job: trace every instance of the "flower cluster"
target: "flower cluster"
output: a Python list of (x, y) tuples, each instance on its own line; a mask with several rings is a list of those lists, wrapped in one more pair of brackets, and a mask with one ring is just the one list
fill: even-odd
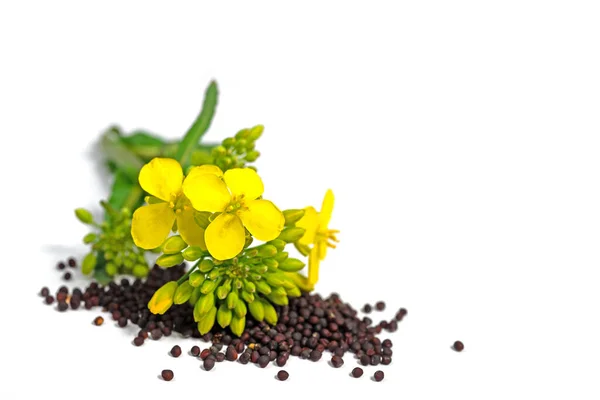
[[(148, 204), (137, 209), (133, 216), (131, 234), (136, 245), (145, 249), (159, 249), (162, 253), (156, 263), (163, 267), (171, 267), (185, 261), (195, 262), (192, 268), (178, 282), (170, 282), (159, 289), (149, 303), (150, 312), (162, 314), (174, 304), (190, 303), (200, 332), (205, 334), (217, 323), (238, 335), (244, 330), (247, 311), (255, 320), (276, 324), (277, 316), (273, 305), (287, 305), (289, 296), (299, 296), (302, 291), (312, 290), (318, 278), (319, 262), (324, 258), (328, 240), (335, 240), (335, 232), (327, 229), (333, 205), (333, 194), (328, 191), (320, 214), (313, 207), (280, 211), (271, 201), (263, 199), (264, 185), (259, 175), (251, 168), (230, 168), (224, 172), (216, 165), (191, 166), (186, 175), (177, 160), (165, 158), (154, 158), (140, 170), (139, 179), (140, 186), (151, 195), (145, 199)], [(306, 265), (301, 260), (291, 257), (285, 249), (288, 244), (294, 244), (309, 260), (308, 278), (299, 273)], [(263, 243), (251, 247), (255, 239)]]

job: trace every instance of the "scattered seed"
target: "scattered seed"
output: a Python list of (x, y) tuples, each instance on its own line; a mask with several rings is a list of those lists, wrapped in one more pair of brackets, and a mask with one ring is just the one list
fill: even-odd
[(372, 309), (372, 306), (369, 304), (365, 304), (362, 309), (363, 313), (371, 313)]
[(176, 345), (174, 346), (173, 346), (170, 352), (170, 354), (174, 357), (178, 357), (181, 355), (182, 351), (180, 346)]
[(120, 317), (118, 320), (118, 326), (122, 328), (127, 326), (128, 320), (124, 317)]
[(63, 276), (63, 279), (66, 280), (70, 280), (72, 278), (72, 274), (69, 272), (65, 272)]
[(58, 311), (62, 312), (66, 311), (69, 307), (67, 303), (63, 301), (61, 302), (59, 302), (57, 307)]
[(143, 337), (139, 336), (138, 335), (135, 339), (134, 337), (133, 343), (134, 345), (139, 347), (140, 346), (144, 343), (145, 339)]
[(355, 367), (352, 371), (352, 373), (351, 373), (353, 377), (358, 378), (362, 376), (363, 374), (363, 372), (362, 368), (358, 367)]
[(211, 355), (204, 360), (203, 365), (204, 369), (207, 371), (208, 371), (212, 370), (215, 364), (216, 359)]
[(383, 380), (384, 378), (384, 372), (380, 370), (379, 370), (374, 373), (374, 378), (376, 382), (379, 382)]
[(40, 296), (45, 297), (47, 297), (49, 294), (50, 293), (48, 288), (47, 287), (43, 287), (40, 292)]
[(200, 348), (197, 346), (193, 346), (190, 351), (191, 355), (196, 357), (199, 356), (200, 352)]
[(53, 304), (54, 300), (54, 297), (50, 295), (49, 295), (45, 297), (45, 303), (49, 305)]
[(171, 370), (165, 369), (167, 370), (163, 370), (161, 373), (162, 378), (166, 381), (170, 381), (173, 379), (174, 375), (173, 371)]
[(104, 318), (100, 316), (97, 316), (93, 321), (94, 325), (99, 326), (103, 324), (104, 322)]
[(375, 307), (378, 311), (382, 311), (384, 310), (386, 306), (385, 302), (382, 301), (378, 301), (375, 305)]
[(460, 341), (455, 341), (453, 345), (454, 350), (458, 352), (459, 352), (463, 351), (464, 347), (464, 344)]
[(62, 270), (64, 270), (66, 266), (64, 262), (59, 262), (57, 265), (57, 269)]
[(68, 261), (68, 265), (73, 268), (75, 268), (77, 265), (76, 260), (73, 258), (69, 258)]
[(344, 363), (343, 358), (340, 357), (336, 355), (334, 355), (331, 360), (331, 363), (333, 367), (337, 368), (341, 367)]
[(287, 380), (289, 376), (289, 374), (288, 372), (284, 370), (280, 370), (277, 374), (277, 376), (278, 380), (283, 381)]

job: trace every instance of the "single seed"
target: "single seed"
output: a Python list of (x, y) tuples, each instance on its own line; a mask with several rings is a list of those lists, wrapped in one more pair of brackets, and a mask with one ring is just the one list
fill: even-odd
[(224, 353), (218, 353), (214, 356), (216, 357), (216, 361), (218, 362), (222, 362), (224, 361), (226, 356), (225, 355)]
[(171, 370), (165, 369), (167, 370), (163, 370), (161, 373), (162, 378), (166, 381), (170, 381), (173, 379), (174, 375), (173, 371)]
[(173, 346), (170, 352), (170, 354), (174, 357), (178, 357), (180, 356), (182, 352), (180, 346), (176, 345), (174, 346)]
[(370, 359), (370, 365), (371, 365), (375, 366), (380, 364), (382, 360), (380, 355), (372, 355)]
[(197, 346), (193, 346), (190, 351), (191, 355), (197, 357), (200, 353), (200, 348)]
[(66, 266), (64, 262), (59, 262), (57, 265), (57, 269), (62, 270), (64, 270)]
[(381, 362), (384, 365), (389, 365), (391, 363), (392, 359), (390, 356), (384, 355)]
[(368, 366), (370, 363), (370, 357), (368, 355), (364, 354), (360, 357), (360, 363), (364, 366)]
[(54, 300), (54, 297), (50, 295), (49, 295), (45, 297), (45, 303), (49, 305), (53, 304)]
[(127, 326), (128, 320), (124, 317), (120, 317), (118, 321), (118, 326), (122, 328), (126, 326)]
[(104, 318), (100, 316), (98, 316), (93, 320), (94, 325), (99, 326), (103, 324), (104, 322)]
[(57, 307), (58, 311), (63, 312), (67, 310), (69, 306), (68, 305), (66, 302), (62, 301), (63, 302), (59, 302)]
[(365, 304), (362, 309), (363, 313), (367, 313), (367, 314), (371, 312), (372, 310), (372, 306), (369, 304)]
[(69, 272), (67, 272), (63, 275), (63, 279), (66, 280), (70, 280), (72, 278), (72, 274)]
[(210, 349), (206, 348), (208, 349), (203, 349), (200, 354), (200, 358), (203, 360), (204, 360), (211, 354)]
[(145, 339), (143, 337), (139, 336), (138, 335), (135, 339), (134, 337), (133, 343), (134, 345), (139, 347), (140, 346), (144, 343)]
[(334, 368), (338, 368), (342, 366), (344, 363), (343, 358), (339, 356), (335, 355), (331, 358), (331, 363)]
[(69, 258), (68, 260), (68, 264), (70, 267), (75, 268), (77, 264), (76, 265), (76, 260), (73, 258)]
[(237, 360), (238, 356), (238, 354), (234, 347), (232, 346), (228, 346), (225, 355), (227, 360), (229, 361), (233, 361)]
[(385, 302), (381, 301), (379, 301), (375, 304), (375, 308), (379, 311), (383, 311), (385, 308)]
[(289, 374), (288, 372), (284, 370), (280, 370), (277, 374), (277, 376), (278, 380), (283, 381), (287, 380), (289, 376)]
[(391, 348), (393, 345), (391, 340), (390, 339), (386, 339), (382, 342), (382, 346), (386, 348)]
[(352, 371), (352, 373), (351, 373), (353, 377), (358, 378), (362, 376), (363, 374), (363, 372), (362, 368), (358, 367), (355, 367)]
[(460, 341), (455, 341), (453, 345), (454, 350), (458, 352), (459, 352), (463, 351), (464, 347), (464, 344)]
[(321, 359), (322, 353), (321, 352), (317, 350), (312, 350), (310, 354), (310, 360), (313, 361), (317, 361)]
[(384, 372), (380, 370), (379, 370), (374, 373), (374, 378), (376, 382), (379, 382), (383, 380), (384, 378)]
[(49, 295), (49, 293), (50, 293), (48, 288), (47, 287), (43, 287), (40, 292), (40, 295), (43, 297), (45, 297)]
[(203, 361), (203, 366), (206, 371), (208, 371), (212, 370), (215, 364), (216, 359), (212, 355), (208, 357)]
[(270, 361), (270, 357), (265, 355), (263, 355), (258, 358), (258, 364), (261, 368), (265, 368), (269, 363)]

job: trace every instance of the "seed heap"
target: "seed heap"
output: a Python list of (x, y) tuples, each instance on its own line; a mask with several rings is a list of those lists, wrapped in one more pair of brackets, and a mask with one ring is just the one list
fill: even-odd
[[(239, 338), (228, 330), (215, 327), (211, 332), (202, 335), (198, 332), (190, 304), (174, 305), (164, 315), (154, 315), (149, 312), (147, 305), (154, 292), (165, 283), (180, 278), (185, 273), (185, 264), (166, 269), (152, 268), (146, 280), (137, 279), (132, 283), (126, 279), (102, 287), (94, 281), (83, 291), (75, 287), (69, 295), (69, 290), (63, 285), (56, 294), (58, 311), (66, 311), (69, 307), (75, 311), (82, 303), (85, 310), (100, 307), (111, 314), (119, 327), (125, 327), (129, 322), (141, 328), (132, 343), (141, 347), (147, 339), (157, 340), (176, 331), (184, 337), (195, 337), (211, 343), (210, 347), (202, 350), (197, 346), (191, 347), (190, 354), (200, 359), (204, 370), (209, 371), (222, 361), (237, 361), (243, 364), (253, 363), (263, 368), (272, 363), (282, 368), (291, 355), (316, 362), (321, 359), (326, 351), (332, 353), (330, 365), (337, 369), (344, 364), (343, 355), (352, 352), (363, 366), (388, 365), (392, 360), (392, 343), (390, 339), (380, 340), (378, 336), (383, 331), (393, 332), (397, 330), (397, 324), (407, 313), (405, 309), (400, 309), (394, 319), (374, 324), (369, 317), (360, 318), (357, 311), (335, 294), (325, 298), (313, 293), (290, 299), (288, 306), (275, 307), (279, 318), (276, 326), (248, 318), (245, 330)], [(356, 367), (351, 375), (358, 378), (363, 375), (363, 368)], [(49, 291), (46, 287), (39, 291), (48, 305)], [(175, 346), (170, 353), (177, 358), (181, 353), (181, 348)], [(385, 303), (377, 302), (375, 309), (385, 309)], [(100, 325), (98, 317), (93, 323)], [(277, 379), (283, 380), (283, 375)], [(383, 375), (378, 373), (376, 378)]]

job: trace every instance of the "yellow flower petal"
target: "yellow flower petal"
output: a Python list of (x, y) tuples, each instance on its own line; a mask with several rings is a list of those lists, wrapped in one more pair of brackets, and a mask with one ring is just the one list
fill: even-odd
[(176, 160), (168, 158), (155, 158), (141, 168), (139, 175), (139, 183), (144, 190), (154, 196), (165, 201), (171, 201), (171, 196), (175, 195), (181, 191), (183, 176), (183, 172), (181, 166)]
[(233, 196), (240, 197), (242, 194), (246, 200), (255, 200), (263, 194), (264, 190), (263, 182), (257, 173), (253, 169), (247, 168), (234, 168), (226, 171), (224, 175), (224, 179)]
[(319, 211), (319, 216), (320, 230), (326, 230), (330, 221), (333, 209), (334, 203), (334, 197), (333, 193), (330, 188), (326, 193), (322, 205), (320, 213)]
[(312, 249), (310, 254), (308, 258), (309, 262), (308, 269), (308, 281), (310, 285), (314, 285), (318, 281), (319, 273), (319, 266), (320, 262), (319, 257), (319, 250), (316, 244)]
[(194, 210), (190, 208), (189, 209), (185, 209), (181, 212), (177, 214), (177, 224), (179, 233), (186, 243), (191, 246), (197, 246), (204, 250), (207, 250), (204, 237), (205, 233), (205, 230), (197, 224), (194, 218)]
[(205, 240), (207, 248), (210, 253), (215, 259), (222, 260), (230, 259), (238, 255), (242, 250), (245, 243), (245, 232), (241, 219), (235, 215), (225, 213), (219, 215), (207, 228), (205, 234)]
[(222, 170), (218, 167), (214, 165), (200, 165), (202, 166), (197, 166), (192, 168), (189, 172), (187, 176), (188, 178), (190, 177), (197, 176), (205, 174), (211, 174), (220, 177), (224, 176)]
[(159, 247), (168, 236), (175, 220), (175, 214), (166, 202), (139, 207), (134, 213), (132, 219), (131, 232), (133, 240), (137, 246), (146, 249), (153, 249)]
[(231, 196), (224, 182), (216, 175), (207, 173), (203, 174), (196, 173), (187, 177), (183, 183), (183, 191), (185, 195), (190, 201), (195, 209), (199, 211), (222, 212), (231, 200)]
[(245, 203), (247, 208), (242, 210), (238, 214), (242, 220), (243, 224), (254, 237), (263, 241), (267, 241), (275, 239), (281, 232), (283, 228), (285, 220), (281, 211), (271, 202), (267, 200), (252, 200)]
[(305, 228), (305, 233), (302, 238), (298, 242), (301, 244), (306, 245), (314, 243), (317, 230), (319, 226), (319, 218), (317, 212), (314, 207), (310, 206), (310, 207), (305, 208), (305, 214), (296, 224), (297, 227)]

